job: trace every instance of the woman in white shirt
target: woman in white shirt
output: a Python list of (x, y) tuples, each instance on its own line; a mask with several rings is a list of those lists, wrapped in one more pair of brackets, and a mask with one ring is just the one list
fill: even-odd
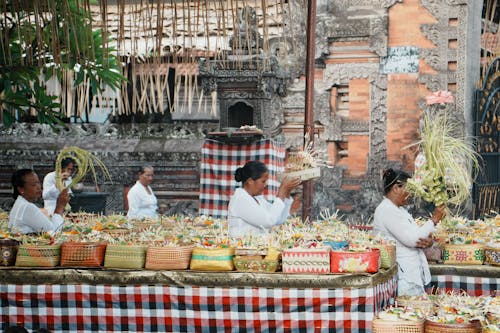
[(66, 189), (60, 192), (57, 198), (54, 213), (50, 219), (33, 203), (42, 197), (42, 188), (37, 174), (32, 169), (22, 169), (15, 172), (12, 177), (13, 195), (16, 200), (10, 212), (9, 225), (10, 229), (14, 232), (27, 233), (52, 232), (57, 230), (63, 225), (63, 219), (62, 215), (65, 207), (69, 200), (68, 190)]
[[(71, 184), (72, 180), (71, 175), (73, 174), (75, 167), (75, 161), (71, 158), (64, 158), (61, 162), (61, 174), (56, 176), (56, 171), (51, 172), (47, 174), (44, 178), (43, 183), (43, 191), (44, 207), (49, 215), (53, 215), (56, 205), (57, 198), (60, 193), (60, 191), (57, 185), (57, 177), (60, 177), (65, 188)], [(68, 189), (68, 193), (72, 193), (71, 189)]]
[(145, 166), (140, 169), (138, 173), (138, 179), (135, 184), (130, 189), (127, 194), (128, 206), (129, 207), (127, 215), (128, 219), (140, 219), (148, 217), (153, 218), (157, 218), (158, 214), (157, 212), (158, 208), (157, 199), (150, 186), (154, 177), (154, 169), (150, 166)]
[(267, 185), (269, 174), (268, 170), (264, 163), (257, 161), (249, 161), (244, 166), (238, 168), (235, 173), (235, 180), (242, 183), (242, 187), (236, 189), (229, 202), (228, 207), (228, 217), (229, 233), (231, 237), (240, 237), (251, 234), (253, 235), (266, 234), (272, 226), (281, 224), (286, 220), (290, 213), (290, 208), (294, 200), (290, 196), (290, 192), (302, 183), (299, 178), (291, 179), (286, 177), (282, 182), (277, 196), (272, 203), (268, 202), (262, 194)]
[(445, 210), (444, 206), (436, 207), (430, 219), (420, 226), (416, 224), (414, 219), (404, 207), (407, 203), (410, 195), (406, 188), (406, 181), (411, 176), (404, 171), (389, 169), (384, 172), (383, 176), (385, 197), (375, 210), (374, 219), (374, 233), (382, 235), (389, 239), (396, 241), (396, 260), (399, 267), (398, 274), (398, 296), (407, 295), (413, 296), (425, 293), (424, 286), (429, 283), (431, 278), (428, 263), (422, 248), (432, 245), (432, 237), (435, 227), (445, 215)]

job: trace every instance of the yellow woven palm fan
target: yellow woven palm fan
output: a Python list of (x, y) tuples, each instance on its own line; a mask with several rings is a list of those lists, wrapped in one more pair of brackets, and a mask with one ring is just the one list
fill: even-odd
[(77, 168), (76, 174), (73, 175), (72, 182), (67, 186), (68, 188), (81, 181), (88, 172), (92, 172), (92, 174), (95, 182), (97, 185), (96, 166), (99, 167), (106, 177), (111, 181), (111, 177), (105, 165), (100, 159), (83, 149), (75, 146), (71, 146), (60, 151), (56, 160), (56, 185), (59, 190), (63, 190), (64, 185), (60, 176), (62, 172), (61, 161), (66, 158), (70, 158), (75, 161)]

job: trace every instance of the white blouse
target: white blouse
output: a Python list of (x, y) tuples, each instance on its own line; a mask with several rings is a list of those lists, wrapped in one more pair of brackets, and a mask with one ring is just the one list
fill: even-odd
[(23, 198), (20, 194), (14, 204), (10, 212), (9, 225), (10, 229), (15, 232), (26, 233), (34, 233), (56, 231), (61, 227), (64, 221), (62, 216), (54, 213), (51, 219), (42, 213), (39, 207)]
[(252, 235), (267, 234), (270, 228), (276, 225), (282, 224), (288, 218), (293, 200), (292, 198), (286, 198), (284, 201), (277, 197), (275, 198), (273, 203), (268, 202), (263, 195), (253, 197), (244, 188), (237, 188), (230, 200), (228, 206), (228, 217), (229, 233), (231, 237), (241, 237), (250, 234)]
[(147, 217), (157, 218), (158, 214), (157, 211), (158, 207), (157, 203), (157, 199), (152, 190), (148, 185), (149, 192), (145, 189), (147, 188), (138, 181), (130, 188), (130, 189), (127, 195), (129, 209), (127, 215), (128, 219), (139, 219)]
[[(56, 203), (60, 192), (56, 185), (56, 172), (54, 171), (49, 173), (44, 177), (43, 184), (43, 191), (42, 195), (44, 202), (44, 207), (47, 211), (49, 215), (53, 214), (56, 207)], [(63, 181), (65, 187), (69, 186), (72, 181), (71, 177)], [(71, 189), (68, 189), (68, 193), (72, 193)]]
[(422, 287), (429, 283), (431, 278), (428, 262), (422, 249), (416, 247), (417, 241), (421, 238), (427, 238), (435, 229), (433, 221), (429, 219), (424, 225), (418, 226), (413, 218), (405, 208), (396, 206), (390, 199), (384, 198), (375, 210), (374, 219), (374, 234), (380, 234), (389, 239), (396, 241), (396, 260), (399, 266), (398, 279), (402, 279)]

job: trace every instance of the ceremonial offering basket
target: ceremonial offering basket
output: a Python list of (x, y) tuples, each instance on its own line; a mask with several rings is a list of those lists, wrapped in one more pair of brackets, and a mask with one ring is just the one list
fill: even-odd
[(396, 298), (396, 302), (397, 306), (411, 308), (415, 310), (420, 310), (423, 314), (427, 316), (435, 314), (434, 313), (434, 304), (432, 300), (428, 299), (417, 299), (407, 296), (401, 296)]
[(291, 178), (299, 178), (303, 181), (304, 181), (321, 177), (321, 170), (318, 166), (314, 168), (310, 168), (302, 170), (289, 172), (285, 172), (280, 178), (288, 177)]
[(0, 261), (0, 265), (3, 266), (13, 266), (15, 262), (18, 249), (19, 243), (17, 240), (11, 239), (0, 239), (0, 255), (1, 253)]
[(326, 274), (330, 272), (330, 253), (331, 249), (329, 246), (324, 248), (295, 248), (283, 250), (282, 257), (282, 269), (284, 273), (294, 273), (317, 274)]
[(376, 318), (373, 322), (372, 331), (374, 333), (424, 333), (424, 326), (425, 320), (414, 321), (404, 320), (388, 320)]
[(66, 267), (98, 267), (103, 265), (106, 248), (106, 243), (78, 242), (70, 241), (62, 244), (61, 249), (61, 266)]
[(392, 244), (377, 244), (372, 247), (380, 250), (380, 268), (390, 269), (395, 263), (396, 261), (396, 246)]
[(500, 247), (494, 247), (486, 246), (484, 252), (485, 250), (485, 263), (492, 265), (499, 266), (500, 266)]
[(279, 267), (279, 260), (271, 260), (263, 258), (259, 255), (252, 255), (250, 256), (235, 256), (233, 260), (234, 261), (234, 265), (237, 271), (256, 272), (276, 272)]
[(15, 266), (32, 267), (53, 267), (58, 266), (60, 262), (61, 252), (61, 244), (49, 245), (35, 245), (28, 244), (24, 245), (20, 245), (18, 251)]
[(468, 323), (458, 324), (453, 324), (439, 323), (427, 320), (425, 322), (425, 333), (482, 333), (481, 323), (478, 321)]
[(478, 265), (482, 265), (484, 261), (484, 244), (445, 244), (443, 252), (443, 262), (446, 264), (463, 264)]
[(378, 271), (380, 258), (380, 250), (376, 248), (370, 249), (372, 250), (362, 252), (348, 251), (332, 251), (330, 256), (331, 268), (331, 273), (374, 273)]
[(233, 260), (235, 249), (233, 248), (207, 248), (195, 247), (192, 253), (190, 265), (190, 269), (194, 270), (213, 271), (230, 271), (234, 270), (234, 264)]
[(140, 269), (144, 268), (146, 257), (147, 246), (137, 245), (124, 245), (108, 244), (106, 248), (105, 256), (104, 261), (104, 267), (111, 268), (136, 269)]
[(188, 269), (190, 262), (192, 253), (194, 246), (190, 245), (186, 246), (150, 246), (147, 250), (145, 268), (151, 270), (181, 270)]

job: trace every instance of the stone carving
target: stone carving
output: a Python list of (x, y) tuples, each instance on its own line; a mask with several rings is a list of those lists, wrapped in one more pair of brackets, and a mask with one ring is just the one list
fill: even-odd
[(440, 42), (440, 29), (434, 24), (423, 24), (419, 27), (422, 32), (433, 44), (438, 45)]
[(365, 7), (388, 8), (398, 2), (400, 3), (404, 0), (339, 0), (335, 1), (331, 1), (328, 5), (328, 12), (334, 13), (346, 11), (349, 7), (353, 7), (360, 6)]
[(235, 33), (229, 40), (229, 44), (233, 49), (250, 51), (258, 49), (262, 47), (263, 43), (262, 38), (259, 33), (257, 27), (257, 16), (256, 12), (254, 8), (250, 6), (246, 6), (241, 9), (237, 22), (240, 25), (234, 29)]

